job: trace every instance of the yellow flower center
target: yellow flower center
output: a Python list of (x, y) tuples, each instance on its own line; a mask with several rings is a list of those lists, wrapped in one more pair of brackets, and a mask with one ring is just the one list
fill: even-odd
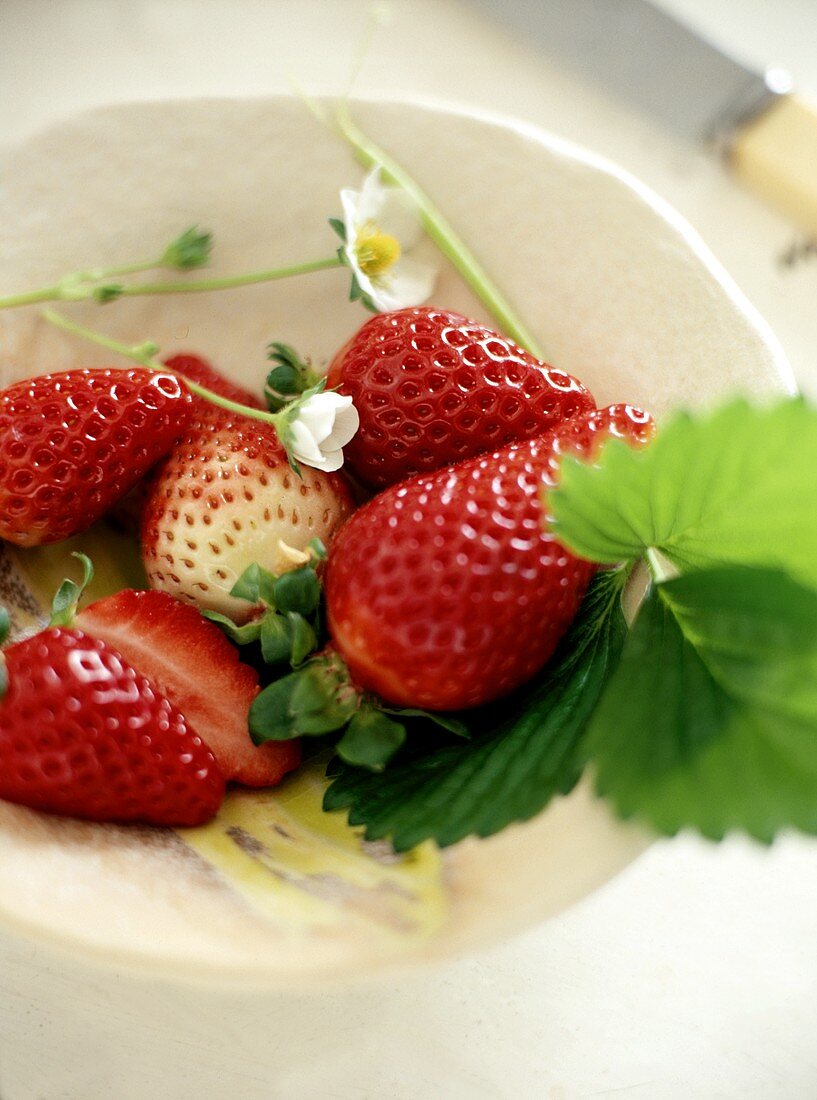
[(364, 274), (373, 279), (383, 275), (399, 258), (401, 250), (398, 240), (391, 235), (383, 232), (373, 223), (368, 222), (359, 230), (355, 247), (355, 254), (359, 268)]

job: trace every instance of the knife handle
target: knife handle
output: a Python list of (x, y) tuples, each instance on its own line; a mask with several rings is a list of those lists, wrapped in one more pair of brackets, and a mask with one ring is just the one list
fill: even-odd
[(739, 132), (731, 147), (729, 161), (733, 172), (748, 186), (799, 224), (806, 231), (817, 236), (817, 108), (800, 97), (790, 94), (783, 97)]

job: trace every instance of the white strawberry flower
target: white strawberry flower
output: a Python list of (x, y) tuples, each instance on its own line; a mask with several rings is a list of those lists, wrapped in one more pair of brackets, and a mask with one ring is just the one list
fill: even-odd
[(422, 225), (414, 202), (403, 188), (382, 185), (379, 168), (375, 168), (366, 178), (360, 191), (343, 189), (340, 193), (343, 214), (342, 225), (334, 225), (344, 240), (342, 255), (353, 272), (352, 298), (360, 298), (373, 310), (383, 312), (418, 305), (427, 300), (432, 293), (436, 279), (436, 267), (409, 255), (422, 236)]
[(293, 404), (287, 427), (287, 440), (288, 450), (294, 461), (327, 472), (337, 471), (343, 464), (343, 449), (351, 440), (359, 427), (359, 416), (351, 398), (332, 391), (315, 392), (303, 400)]

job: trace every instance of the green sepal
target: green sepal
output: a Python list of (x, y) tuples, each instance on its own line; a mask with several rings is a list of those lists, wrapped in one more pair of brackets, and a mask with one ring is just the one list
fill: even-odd
[(265, 614), (261, 621), (260, 630), (260, 640), (263, 659), (268, 664), (279, 664), (289, 660), (292, 650), (292, 641), (290, 625), (285, 617), (275, 612)]
[(207, 610), (201, 612), (203, 617), (213, 622), (222, 628), (229, 638), (238, 645), (247, 645), (260, 639), (262, 620), (257, 619), (242, 625), (238, 625), (228, 617), (218, 612)]
[(298, 678), (301, 674), (296, 672), (275, 681), (262, 690), (252, 702), (248, 715), (248, 724), (252, 740), (257, 746), (269, 741), (291, 740), (300, 736), (301, 730), (296, 727), (291, 709), (292, 698)]
[(318, 644), (317, 634), (309, 622), (301, 615), (291, 611), (287, 616), (291, 631), (291, 641), (289, 659), (293, 668), (299, 667), (316, 648)]
[(294, 400), (305, 394), (322, 380), (320, 376), (314, 371), (309, 362), (302, 360), (294, 348), (282, 342), (273, 342), (268, 345), (268, 358), (275, 365), (266, 378), (265, 395), (269, 411), (278, 412)]
[(178, 270), (189, 270), (205, 266), (209, 260), (213, 244), (213, 237), (211, 233), (206, 231), (200, 231), (196, 225), (187, 229), (168, 246), (163, 254), (160, 262), (162, 267), (170, 268)]
[(249, 728), (255, 744), (260, 744), (267, 740), (285, 740), (300, 736), (318, 736), (341, 729), (351, 718), (360, 704), (360, 694), (352, 687), (344, 663), (334, 654), (314, 659), (302, 668), (272, 683), (256, 697), (249, 711)]
[(232, 597), (245, 600), (255, 605), (260, 601), (261, 567), (255, 562), (246, 568), (238, 578), (229, 593)]
[(273, 594), (274, 606), (284, 612), (294, 612), (303, 615), (308, 615), (315, 611), (320, 601), (321, 587), (314, 569), (307, 564), (298, 568), (283, 573), (274, 581)]
[(359, 704), (359, 695), (352, 686), (345, 667), (341, 661), (331, 659), (314, 661), (295, 674), (297, 678), (290, 702), (292, 715), (301, 733), (308, 735), (321, 735), (339, 730), (349, 721)]
[(342, 219), (334, 217), (328, 218), (328, 223), (340, 239), (345, 244), (347, 240), (347, 235), (345, 223)]
[(325, 561), (327, 557), (327, 550), (325, 545), (321, 539), (316, 537), (311, 539), (307, 545), (313, 556), (318, 561)]
[(390, 718), (384, 713), (372, 707), (363, 706), (353, 715), (343, 735), (335, 746), (338, 756), (347, 763), (355, 766), (367, 768), (372, 771), (382, 771), (391, 758), (403, 744), (406, 738), (406, 726)]
[(413, 717), (427, 720), (456, 736), (468, 739), (471, 735), (467, 725), (462, 721), (447, 714), (430, 712), (422, 709), (412, 708), (393, 708), (384, 706), (380, 708), (383, 713), (406, 717)]
[(94, 572), (93, 564), (88, 556), (83, 553), (75, 551), (71, 555), (80, 561), (83, 567), (83, 579), (79, 584), (67, 578), (62, 582), (57, 591), (52, 602), (49, 626), (70, 626), (76, 614), (78, 603), (83, 593), (92, 580)]
[(125, 288), (122, 284), (105, 284), (95, 287), (91, 292), (94, 300), (101, 304), (105, 304), (117, 300), (123, 295)]
[(268, 612), (262, 620), (260, 637), (263, 659), (269, 664), (277, 664), (288, 662), (295, 668), (302, 664), (318, 645), (317, 635), (307, 620), (295, 611), (284, 614), (277, 612)]
[(363, 292), (359, 284), (356, 274), (353, 273), (351, 277), (349, 296), (349, 301), (354, 302), (359, 300), (363, 296)]
[(361, 287), (355, 272), (352, 273), (349, 297), (350, 302), (360, 301), (363, 306), (369, 311), (373, 313), (379, 313), (380, 311), (371, 298)]

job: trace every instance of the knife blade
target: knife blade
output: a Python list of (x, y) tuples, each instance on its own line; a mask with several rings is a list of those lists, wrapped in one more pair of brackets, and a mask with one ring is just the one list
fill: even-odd
[(648, 0), (477, 0), (480, 5), (508, 29), (547, 51), (548, 55), (641, 110), (648, 113), (686, 142), (704, 143), (722, 156), (734, 174), (768, 201), (776, 205), (808, 231), (817, 233), (817, 110), (794, 93), (788, 72), (773, 66), (759, 73), (731, 56)]

